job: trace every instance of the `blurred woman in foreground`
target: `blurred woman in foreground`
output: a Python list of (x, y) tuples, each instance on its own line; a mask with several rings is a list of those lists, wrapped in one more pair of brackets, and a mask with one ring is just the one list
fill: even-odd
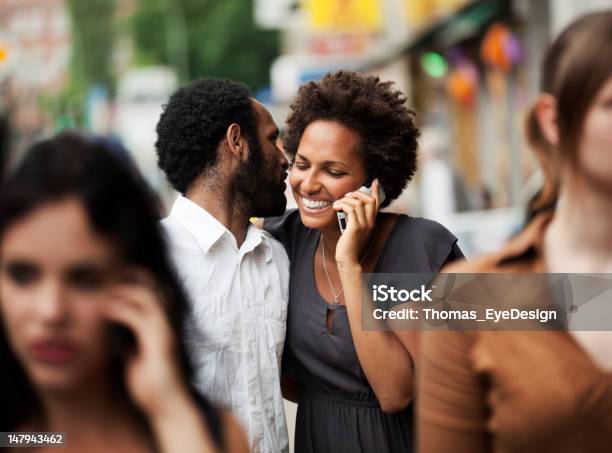
[(211, 406), (189, 386), (190, 369), (179, 335), (186, 303), (167, 261), (157, 222), (159, 215), (147, 189), (99, 144), (69, 132), (34, 145), (15, 173), (7, 178), (0, 195), (0, 431), (42, 432), (66, 432), (66, 451), (183, 452), (246, 451), (246, 440), (232, 418)]
[[(419, 388), (418, 440), (420, 453), (454, 452), (458, 453), (509, 452), (601, 453), (610, 451), (612, 443), (612, 335), (559, 331), (482, 332), (428, 332), (423, 335)], [(612, 11), (587, 16), (570, 25), (552, 44), (544, 59), (542, 93), (533, 108), (529, 134), (533, 141), (535, 126), (540, 138), (550, 144), (550, 163), (555, 167), (553, 187), (558, 189), (558, 201), (554, 210), (545, 210), (536, 215), (528, 227), (499, 252), (473, 261), (449, 266), (445, 272), (508, 272), (611, 273), (612, 266)]]

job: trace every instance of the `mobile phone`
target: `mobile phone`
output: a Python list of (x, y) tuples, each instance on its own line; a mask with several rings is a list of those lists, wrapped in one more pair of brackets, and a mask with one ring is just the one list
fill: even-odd
[[(346, 214), (342, 211), (337, 212), (337, 216), (341, 234), (346, 230), (347, 224), (347, 219)], [(372, 194), (371, 188), (372, 180), (368, 181), (362, 186), (357, 191), (370, 195)], [(386, 197), (383, 187), (379, 183), (379, 207), (383, 203)]]
[(109, 334), (109, 345), (111, 356), (115, 359), (122, 360), (130, 353), (136, 349), (136, 340), (132, 331), (128, 328), (122, 325), (112, 322), (108, 324)]

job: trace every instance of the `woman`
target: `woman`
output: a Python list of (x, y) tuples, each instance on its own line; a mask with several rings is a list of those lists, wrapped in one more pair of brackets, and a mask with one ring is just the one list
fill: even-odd
[(34, 145), (14, 174), (8, 177), (0, 193), (0, 359), (0, 431), (66, 432), (65, 451), (180, 452), (247, 451), (245, 438), (232, 417), (213, 408), (189, 386), (191, 370), (179, 338), (186, 302), (168, 263), (157, 221), (158, 211), (144, 185), (110, 155), (104, 147), (75, 134), (66, 133)]
[[(430, 332), (423, 334), (419, 386), (419, 451), (425, 453), (453, 451), (459, 453), (510, 452), (601, 453), (610, 451), (612, 443), (612, 388), (610, 381), (612, 339), (608, 331), (603, 334), (559, 331), (522, 331), (518, 332)], [(537, 214), (528, 227), (499, 252), (474, 261), (450, 266), (447, 272), (579, 272), (583, 273), (612, 272), (612, 102), (612, 11), (589, 15), (575, 22), (562, 32), (547, 51), (543, 67), (542, 92), (532, 112), (531, 133), (535, 120), (542, 137), (550, 144), (559, 192), (556, 207)]]
[[(341, 71), (301, 87), (287, 122), (285, 149), (293, 162), (289, 180), (299, 209), (279, 218), (266, 220), (264, 227), (285, 244), (291, 263), (290, 291), (284, 361), (285, 395), (298, 403), (295, 444), (297, 452), (331, 451), (340, 452), (412, 452), (412, 412), (409, 406), (413, 396), (413, 363), (416, 353), (413, 334), (363, 330), (361, 316), (361, 273), (421, 272), (434, 274), (446, 263), (462, 255), (456, 244), (456, 238), (440, 225), (432, 221), (395, 214), (378, 214), (378, 209), (387, 205), (399, 195), (415, 172), (418, 131), (414, 123), (414, 113), (406, 107), (406, 98), (388, 82), (381, 82), (379, 78)], [(337, 214), (343, 210), (347, 217), (347, 230), (341, 235)], [(356, 190), (371, 180), (371, 196)], [(386, 197), (382, 202), (380, 188), (384, 189)]]

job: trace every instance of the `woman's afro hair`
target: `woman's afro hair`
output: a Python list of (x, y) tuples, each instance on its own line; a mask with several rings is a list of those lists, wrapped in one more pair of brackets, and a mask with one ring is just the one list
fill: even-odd
[(359, 152), (363, 160), (366, 173), (370, 179), (378, 178), (386, 193), (386, 201), (382, 204), (383, 208), (399, 196), (416, 171), (418, 138), (420, 133), (415, 123), (415, 113), (406, 105), (407, 99), (400, 91), (393, 88), (393, 81), (381, 82), (378, 77), (365, 75), (349, 71), (340, 71), (333, 73), (328, 73), (321, 81), (308, 83), (300, 87), (297, 97), (291, 105), (291, 112), (287, 120), (287, 130), (284, 139), (285, 150), (293, 160), (295, 156), (303, 133), (307, 126), (317, 120), (329, 120), (337, 122), (357, 132), (361, 139)]

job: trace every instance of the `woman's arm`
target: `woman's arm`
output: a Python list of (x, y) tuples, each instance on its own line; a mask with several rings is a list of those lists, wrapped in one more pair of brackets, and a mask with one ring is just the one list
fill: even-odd
[(388, 412), (397, 412), (406, 408), (412, 400), (414, 393), (414, 369), (413, 362), (410, 352), (402, 344), (394, 332), (378, 330), (367, 331), (362, 329), (362, 303), (368, 303), (364, 299), (369, 297), (369, 291), (362, 291), (361, 274), (361, 267), (358, 263), (351, 265), (339, 263), (338, 268), (344, 291), (346, 306), (353, 339), (358, 357), (369, 383), (374, 391), (383, 411)]
[(474, 370), (470, 359), (474, 334), (463, 332), (433, 332), (424, 332), (420, 335), (421, 349), (421, 357), (418, 364), (418, 396), (417, 425), (419, 453), (445, 453), (451, 451), (455, 453), (484, 453), (491, 452), (491, 437), (486, 428), (488, 413), (485, 387), (481, 377)]
[(227, 453), (249, 453), (249, 448), (248, 441), (244, 431), (237, 421), (231, 414), (229, 411), (224, 411), (222, 416), (223, 444)]
[(372, 304), (369, 292), (362, 287), (362, 269), (359, 259), (359, 252), (371, 237), (374, 229), (379, 204), (378, 187), (379, 183), (376, 179), (372, 185), (373, 197), (359, 192), (353, 192), (334, 204), (334, 209), (344, 211), (348, 217), (347, 228), (336, 245), (336, 258), (354, 344), (361, 366), (384, 412), (397, 412), (406, 408), (412, 399), (414, 392), (414, 368), (411, 354), (402, 344), (393, 332), (382, 330), (371, 330), (366, 331), (362, 329), (362, 304)]
[[(207, 423), (195, 402), (185, 394), (184, 396), (166, 396), (167, 403), (154, 412), (149, 412), (149, 416), (159, 451), (165, 453), (178, 452), (195, 452), (215, 453), (219, 452), (208, 429), (206, 429)], [(222, 418), (223, 430), (232, 429), (232, 426), (227, 426), (227, 418)], [(233, 451), (247, 452), (248, 448), (240, 450)]]
[(158, 450), (165, 453), (184, 452), (188, 453), (217, 452), (218, 450), (209, 431), (207, 421), (190, 392), (189, 386), (178, 360), (177, 351), (177, 342), (162, 304), (169, 302), (160, 298), (152, 277), (145, 272), (134, 270), (125, 282), (115, 284), (108, 291), (108, 296), (100, 306), (101, 311), (109, 321), (125, 327), (133, 333), (135, 340), (135, 348), (126, 351), (125, 381), (130, 397), (147, 418), (152, 428)]

